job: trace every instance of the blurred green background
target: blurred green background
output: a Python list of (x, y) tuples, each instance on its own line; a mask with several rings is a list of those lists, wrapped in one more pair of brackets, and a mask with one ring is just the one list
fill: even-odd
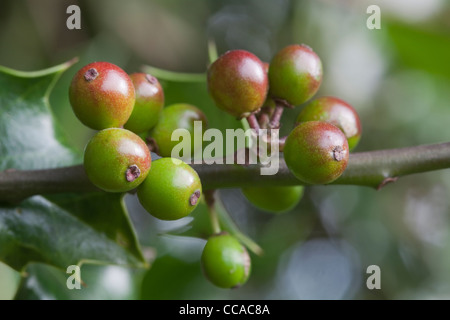
[[(1, 0), (0, 5), (0, 65), (21, 70), (36, 70), (56, 65), (77, 56), (81, 61), (66, 72), (57, 84), (51, 97), (52, 108), (72, 144), (82, 150), (93, 132), (82, 126), (72, 113), (67, 94), (71, 78), (80, 67), (92, 61), (109, 61), (132, 73), (147, 65), (179, 72), (204, 73), (208, 64), (207, 41), (214, 38), (220, 54), (230, 49), (247, 49), (267, 62), (283, 46), (294, 43), (306, 43), (320, 55), (324, 68), (324, 82), (317, 96), (334, 95), (351, 103), (360, 114), (363, 127), (363, 137), (356, 151), (364, 151), (450, 141), (450, 2), (445, 0), (339, 0), (235, 0), (184, 0), (89, 0), (72, 1), (60, 0)], [(240, 228), (263, 247), (265, 254), (261, 257), (252, 255), (252, 274), (248, 283), (238, 290), (218, 290), (202, 276), (199, 260), (204, 240), (165, 234), (189, 223), (192, 217), (175, 222), (158, 221), (144, 212), (134, 196), (128, 195), (126, 200), (140, 240), (153, 263), (149, 270), (132, 270), (121, 267), (82, 266), (82, 277), (87, 286), (79, 290), (67, 291), (65, 272), (37, 264), (28, 266), (26, 280), (0, 262), (0, 298), (70, 299), (431, 299), (450, 298), (450, 170), (407, 176), (379, 191), (353, 186), (320, 186), (307, 188), (304, 198), (291, 212), (277, 216), (259, 211), (250, 205), (237, 189), (219, 191), (226, 207)], [(208, 96), (205, 83), (188, 84), (163, 81), (167, 103), (184, 102), (195, 104), (207, 114), (211, 126), (221, 129), (238, 127), (240, 123), (216, 109)], [(81, 7), (82, 30), (66, 29), (67, 7), (73, 3)], [(368, 30), (366, 7), (375, 3), (381, 7), (381, 30)], [(378, 265), (381, 269), (381, 290), (369, 290), (366, 286), (368, 265)], [(282, 132), (287, 133), (301, 108), (285, 112)], [(203, 214), (201, 206), (192, 216)]]

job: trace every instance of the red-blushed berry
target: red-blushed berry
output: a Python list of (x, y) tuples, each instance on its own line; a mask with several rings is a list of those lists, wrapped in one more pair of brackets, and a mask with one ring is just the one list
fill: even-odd
[(155, 126), (163, 109), (164, 103), (164, 95), (163, 90), (158, 80), (150, 74), (140, 73), (132, 73), (130, 77), (135, 88), (135, 94), (136, 96), (135, 103), (132, 114), (124, 126), (124, 128), (137, 133), (146, 132)]
[(130, 117), (135, 103), (135, 92), (133, 84), (128, 74), (116, 65), (106, 62), (95, 62), (85, 66), (78, 71), (73, 78), (69, 90), (69, 99), (73, 110), (78, 119), (85, 125), (93, 129), (98, 130), (114, 127), (122, 127)]
[(302, 122), (290, 133), (286, 140), (284, 148), (284, 157), (287, 165), (291, 172), (300, 180), (309, 184), (325, 184), (330, 183), (338, 178), (346, 169), (349, 157), (349, 151), (347, 139), (341, 130), (330, 123), (317, 121)]
[(297, 124), (308, 121), (323, 121), (331, 123), (343, 131), (348, 141), (350, 151), (354, 149), (358, 143), (361, 137), (362, 131), (360, 120), (357, 112), (352, 106), (340, 99), (335, 97), (323, 97), (316, 99), (303, 108), (297, 118)]
[(151, 155), (145, 142), (138, 136), (132, 132), (121, 128), (108, 128), (100, 131), (92, 137), (85, 149), (84, 156), (84, 167), (88, 177), (94, 185), (103, 190), (110, 192), (125, 192), (134, 189), (142, 183), (149, 173), (151, 166)]
[(318, 90), (322, 81), (323, 72), (321, 60), (315, 52), (309, 47), (305, 45), (300, 45), (294, 44), (281, 49), (271, 60), (268, 73), (270, 86), (269, 94), (274, 98), (285, 101), (291, 105), (298, 105), (303, 103), (310, 99)]
[(264, 104), (268, 89), (268, 79), (264, 65), (258, 57), (248, 51), (242, 50), (231, 50), (219, 57), (208, 69), (207, 77), (208, 89), (217, 107), (223, 110), (237, 118), (243, 118), (258, 110)]

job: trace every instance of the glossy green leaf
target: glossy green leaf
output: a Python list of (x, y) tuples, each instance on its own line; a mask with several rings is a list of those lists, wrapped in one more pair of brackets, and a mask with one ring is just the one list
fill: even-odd
[[(23, 201), (20, 205), (0, 208), (0, 259), (15, 269), (20, 271), (28, 262), (41, 262), (65, 269), (69, 265), (76, 265), (84, 262), (95, 263), (111, 263), (125, 265), (144, 266), (143, 259), (138, 250), (134, 235), (129, 229), (130, 225), (117, 223), (117, 221), (127, 222), (119, 216), (125, 213), (124, 209), (120, 210), (120, 199), (113, 195), (108, 197), (91, 195), (85, 196), (81, 195), (63, 203), (69, 208), (65, 209), (39, 195)], [(91, 202), (99, 201), (105, 203), (104, 209), (100, 210), (84, 211), (85, 208), (92, 207)], [(94, 220), (103, 218), (103, 224)], [(117, 207), (116, 212), (111, 207)], [(92, 217), (86, 217), (89, 213)]]
[(52, 68), (35, 72), (21, 72), (0, 66), (0, 170), (9, 169), (37, 169), (57, 167), (81, 162), (81, 155), (76, 153), (68, 147), (60, 133), (60, 129), (54, 123), (48, 100), (49, 94), (54, 84), (62, 73), (74, 63), (70, 62)]

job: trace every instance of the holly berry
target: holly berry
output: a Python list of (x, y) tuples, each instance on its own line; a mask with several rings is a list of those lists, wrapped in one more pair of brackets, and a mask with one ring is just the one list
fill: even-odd
[(195, 141), (194, 126), (195, 121), (202, 121), (202, 136), (207, 127), (207, 120), (205, 115), (201, 110), (194, 106), (189, 104), (180, 103), (171, 105), (163, 109), (160, 118), (158, 122), (151, 132), (150, 135), (155, 141), (158, 147), (158, 151), (157, 153), (163, 157), (171, 157), (172, 150), (180, 141), (176, 140), (172, 142), (172, 133), (177, 129), (185, 129), (189, 132), (191, 139), (191, 156), (193, 156), (196, 151), (194, 141)]
[(98, 130), (114, 127), (119, 127), (123, 126), (131, 115), (135, 101), (135, 92), (133, 84), (130, 78), (122, 69), (115, 65), (107, 62), (94, 62), (83, 67), (76, 73), (71, 83), (69, 90), (69, 99), (74, 113), (83, 124), (93, 129)]
[(243, 193), (248, 200), (255, 206), (261, 210), (276, 213), (280, 213), (288, 211), (294, 208), (302, 198), (304, 187), (302, 186), (273, 186), (269, 187), (254, 187), (242, 188)]
[(210, 94), (218, 107), (237, 118), (243, 118), (258, 110), (264, 104), (268, 89), (268, 79), (264, 65), (258, 57), (248, 51), (242, 50), (231, 50), (222, 55), (209, 67), (207, 75), (208, 87)]
[(356, 147), (360, 139), (362, 131), (360, 120), (356, 111), (352, 106), (340, 99), (333, 97), (322, 97), (314, 100), (301, 111), (297, 118), (297, 124), (308, 121), (324, 121), (332, 124), (339, 128), (346, 136), (349, 146), (350, 151)]
[(135, 188), (147, 177), (151, 166), (151, 156), (147, 146), (141, 138), (132, 132), (124, 129), (116, 128), (109, 128), (98, 132), (89, 142), (85, 148), (84, 157), (84, 165), (86, 173), (91, 182), (99, 188), (111, 192), (125, 192)]
[(286, 140), (284, 148), (284, 157), (287, 165), (290, 170), (299, 180), (311, 184), (326, 184), (331, 182), (338, 178), (344, 171), (347, 166), (349, 155), (349, 151), (347, 139), (341, 130), (335, 126), (326, 122), (314, 121), (310, 121), (301, 123), (290, 133)]
[(205, 246), (202, 253), (201, 262), (203, 271), (207, 278), (215, 285), (222, 288), (234, 288), (242, 286), (248, 279), (251, 267), (251, 262), (249, 254), (245, 248), (236, 238), (225, 232), (210, 237)]
[(176, 220), (184, 217), (190, 214), (197, 206), (201, 195), (202, 189), (200, 179), (194, 169), (179, 159), (171, 158), (162, 158), (153, 162), (152, 169), (144, 182), (138, 187), (137, 192), (138, 198), (143, 207), (152, 215), (162, 220)]
[(124, 126), (123, 127), (136, 133), (140, 133), (148, 131), (156, 125), (164, 105), (164, 95), (163, 90), (158, 80), (149, 74), (141, 73), (134, 73), (130, 75), (130, 77), (134, 85), (136, 98), (132, 114)]
[(270, 63), (269, 69), (270, 95), (274, 98), (284, 100), (291, 105), (298, 105), (303, 103), (310, 99), (318, 90), (322, 81), (322, 77), (323, 73), (321, 61), (317, 54), (309, 47), (305, 45), (291, 45), (282, 49), (275, 55)]

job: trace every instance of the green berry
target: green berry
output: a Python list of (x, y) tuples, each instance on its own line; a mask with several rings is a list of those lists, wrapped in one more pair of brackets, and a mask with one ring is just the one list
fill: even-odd
[(69, 89), (69, 99), (74, 113), (83, 124), (93, 129), (98, 130), (114, 127), (121, 127), (126, 123), (132, 112), (135, 102), (135, 92), (133, 84), (130, 78), (122, 69), (115, 65), (107, 62), (94, 62), (83, 67), (74, 76)]
[(231, 50), (222, 55), (209, 67), (207, 77), (208, 89), (216, 105), (221, 109), (237, 118), (243, 118), (258, 110), (264, 104), (268, 89), (268, 79), (263, 62), (253, 54), (244, 50)]
[(304, 187), (302, 186), (272, 186), (270, 187), (250, 187), (242, 189), (244, 195), (253, 205), (262, 210), (275, 213), (280, 213), (288, 211), (294, 208), (302, 198)]
[(348, 141), (342, 131), (335, 126), (326, 122), (312, 121), (300, 123), (289, 135), (286, 140), (284, 150), (284, 157), (287, 165), (291, 172), (301, 181), (311, 184), (326, 184), (335, 180), (343, 173), (347, 166), (349, 155)]
[(197, 206), (201, 195), (202, 189), (200, 179), (198, 175), (194, 169), (179, 159), (171, 158), (162, 158), (153, 162), (152, 169), (144, 182), (138, 188), (137, 193), (139, 200), (142, 205), (151, 215), (162, 220), (176, 220), (184, 217), (190, 214)]
[(201, 262), (203, 271), (207, 278), (215, 285), (222, 288), (234, 288), (242, 286), (249, 278), (251, 263), (250, 257), (244, 246), (234, 237), (225, 232), (213, 236), (209, 238), (202, 252)]
[(185, 129), (189, 132), (191, 139), (191, 156), (193, 156), (195, 152), (200, 151), (195, 149), (194, 121), (202, 121), (202, 136), (207, 127), (207, 119), (203, 112), (195, 106), (188, 104), (180, 103), (171, 105), (163, 109), (161, 116), (158, 122), (151, 132), (150, 135), (155, 141), (158, 147), (157, 153), (163, 157), (171, 157), (173, 147), (180, 143), (178, 140), (172, 141), (172, 133), (177, 129)]
[(303, 103), (310, 99), (318, 90), (322, 81), (322, 76), (323, 72), (320, 58), (312, 49), (305, 45), (291, 45), (282, 49), (275, 55), (270, 63), (269, 72), (270, 92), (271, 97), (283, 100), (292, 105), (298, 105)]
[(132, 114), (124, 126), (127, 129), (136, 133), (141, 133), (149, 130), (157, 124), (159, 117), (164, 105), (164, 95), (162, 87), (156, 78), (148, 74), (142, 73), (132, 73), (130, 77), (135, 88), (136, 99)]
[(125, 192), (135, 188), (144, 181), (148, 174), (151, 166), (151, 155), (145, 142), (138, 136), (132, 132), (124, 129), (116, 128), (109, 128), (98, 132), (89, 142), (85, 148), (84, 157), (84, 165), (86, 173), (91, 182), (99, 188), (109, 192)]
[(358, 143), (360, 139), (362, 131), (360, 120), (356, 111), (352, 106), (338, 98), (332, 97), (322, 97), (317, 99), (316, 99), (306, 106), (300, 113), (297, 118), (297, 124), (302, 122), (311, 121), (324, 121), (332, 124), (339, 128), (346, 136), (349, 146), (350, 151), (354, 149)]

